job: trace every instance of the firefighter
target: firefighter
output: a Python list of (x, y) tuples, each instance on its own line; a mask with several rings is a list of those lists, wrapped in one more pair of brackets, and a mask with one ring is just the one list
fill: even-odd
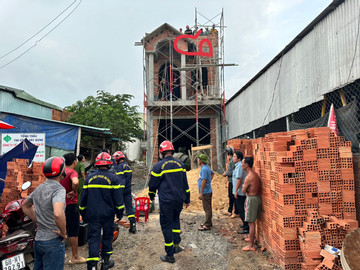
[(131, 183), (132, 177), (132, 171), (131, 169), (125, 161), (125, 155), (120, 151), (116, 151), (112, 156), (115, 160), (117, 165), (116, 170), (116, 175), (120, 176), (120, 177), (124, 178), (125, 186), (124, 190), (123, 191), (123, 198), (126, 211), (130, 224), (129, 232), (134, 233), (136, 233), (136, 229), (135, 212), (132, 203)]
[(149, 184), (149, 196), (151, 200), (154, 200), (157, 189), (158, 191), (160, 209), (160, 223), (165, 241), (165, 247), (166, 255), (161, 256), (160, 259), (165, 262), (173, 263), (175, 262), (174, 253), (179, 253), (184, 249), (179, 245), (181, 240), (180, 233), (180, 215), (184, 202), (186, 209), (190, 203), (190, 191), (187, 180), (186, 171), (182, 162), (173, 157), (174, 151), (174, 147), (170, 141), (163, 141), (159, 147), (160, 157), (163, 159), (157, 163), (152, 169)]
[(114, 218), (116, 213), (118, 218), (121, 219), (123, 215), (123, 196), (120, 188), (124, 185), (120, 181), (121, 179), (117, 177), (112, 173), (108, 171), (112, 164), (111, 155), (105, 152), (102, 152), (96, 157), (95, 166), (99, 169), (88, 175), (84, 183), (80, 204), (79, 208), (84, 221), (88, 223), (88, 236), (89, 256), (87, 260), (88, 269), (95, 270), (97, 269), (97, 262), (99, 261), (101, 229), (102, 231), (103, 229), (101, 270), (105, 270), (114, 266), (114, 262), (109, 258), (113, 252), (112, 245), (112, 241), (114, 229)]

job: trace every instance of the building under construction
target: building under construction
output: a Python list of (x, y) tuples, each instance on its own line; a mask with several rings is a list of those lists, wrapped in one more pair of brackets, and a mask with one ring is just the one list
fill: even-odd
[[(223, 12), (216, 16), (220, 18), (217, 23), (212, 19), (203, 24), (198, 23), (197, 15), (204, 17), (196, 11), (195, 24), (192, 28), (194, 36), (201, 28), (202, 32), (197, 38), (181, 38), (176, 44), (175, 39), (184, 34), (169, 24), (165, 23), (150, 33), (146, 33), (141, 42), (144, 50), (144, 102), (146, 154), (147, 162), (149, 168), (158, 161), (158, 145), (164, 140), (171, 140), (177, 152), (181, 152), (188, 155), (192, 147), (207, 145), (211, 145), (211, 161), (213, 169), (217, 169), (221, 162), (221, 144), (223, 136), (225, 116), (224, 79), (224, 37)], [(198, 54), (199, 50), (208, 53), (212, 51), (211, 57)], [(181, 51), (175, 49), (175, 44)], [(188, 56), (187, 52), (194, 52)], [(209, 42), (204, 42), (205, 38)]]

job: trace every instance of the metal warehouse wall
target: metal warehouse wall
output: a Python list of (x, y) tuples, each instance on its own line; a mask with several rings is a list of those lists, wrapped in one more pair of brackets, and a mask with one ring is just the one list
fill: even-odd
[[(360, 71), (359, 42), (357, 38), (358, 31), (360, 0), (346, 0), (324, 18), (305, 36), (252, 83), (246, 89), (241, 89), (239, 94), (231, 99), (226, 106), (228, 125), (229, 123), (228, 138), (233, 138), (250, 132), (273, 121), (293, 113), (306, 106), (323, 99), (323, 95), (360, 78)], [(270, 108), (270, 112), (265, 121), (264, 120)], [(355, 47), (356, 45), (356, 54), (354, 58)]]
[(14, 113), (21, 115), (29, 116), (34, 117), (46, 119), (52, 120), (52, 109), (38, 104), (33, 103), (14, 97), (14, 95), (8, 92), (0, 90), (0, 111)]

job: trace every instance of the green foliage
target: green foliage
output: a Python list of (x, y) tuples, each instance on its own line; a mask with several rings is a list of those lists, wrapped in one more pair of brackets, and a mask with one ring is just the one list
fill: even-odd
[(133, 96), (129, 94), (121, 94), (113, 95), (102, 90), (97, 90), (97, 97), (89, 96), (83, 101), (78, 101), (74, 104), (65, 108), (66, 111), (73, 113), (68, 117), (67, 122), (103, 128), (109, 128), (113, 134), (123, 142), (132, 141), (136, 138), (141, 138), (143, 133), (140, 127), (140, 123), (141, 119), (137, 111), (138, 106), (130, 106), (130, 102)]

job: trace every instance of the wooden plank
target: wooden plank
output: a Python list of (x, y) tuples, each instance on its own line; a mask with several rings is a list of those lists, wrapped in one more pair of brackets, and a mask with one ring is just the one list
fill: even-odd
[(207, 149), (211, 149), (212, 147), (212, 145), (205, 145), (207, 146), (202, 146), (192, 147), (191, 150), (194, 151), (202, 150)]

